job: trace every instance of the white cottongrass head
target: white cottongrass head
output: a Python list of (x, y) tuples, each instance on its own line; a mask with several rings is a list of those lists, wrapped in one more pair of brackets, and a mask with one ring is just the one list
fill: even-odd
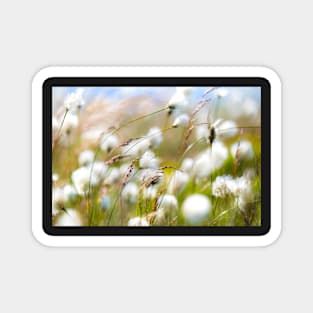
[(55, 225), (56, 226), (65, 226), (69, 227), (82, 226), (82, 223), (81, 218), (79, 214), (75, 209), (69, 208), (62, 212), (62, 213), (57, 219)]
[(91, 172), (92, 182), (93, 180), (95, 184), (97, 184), (102, 180), (105, 178), (107, 171), (107, 166), (104, 162), (100, 161), (96, 161), (90, 165), (89, 165), (88, 169), (89, 168)]
[(52, 189), (52, 204), (56, 209), (60, 209), (64, 208), (64, 207), (66, 200), (64, 195), (64, 191), (63, 188), (57, 187)]
[(128, 182), (124, 187), (121, 194), (122, 197), (125, 201), (133, 204), (136, 203), (139, 191), (139, 189), (135, 182)]
[(142, 155), (139, 161), (139, 165), (141, 169), (148, 168), (157, 169), (159, 166), (159, 160), (156, 158), (154, 153), (150, 150), (148, 150)]
[(185, 109), (187, 106), (187, 100), (184, 94), (185, 93), (179, 92), (181, 91), (176, 91), (176, 92), (169, 101), (168, 107), (169, 109), (169, 114), (178, 114), (185, 110)]
[(239, 177), (235, 178), (229, 175), (223, 175), (225, 176), (220, 176), (216, 177), (216, 178), (212, 185), (212, 194), (216, 197), (224, 198), (228, 196), (231, 196), (238, 197), (247, 193), (251, 193), (251, 184), (249, 180), (244, 176)]
[(172, 194), (181, 193), (179, 192), (183, 191), (187, 184), (189, 180), (189, 176), (187, 173), (180, 171), (175, 171), (171, 178), (169, 183), (168, 186), (168, 192)]
[(53, 188), (52, 193), (52, 204), (54, 216), (60, 209), (64, 209), (65, 205), (70, 201), (75, 201), (77, 197), (77, 193), (74, 187), (68, 184), (64, 185), (66, 186)]
[(187, 114), (182, 114), (178, 116), (174, 119), (174, 121), (172, 125), (175, 128), (180, 127), (184, 127), (188, 126), (190, 118), (189, 117)]
[(211, 157), (209, 153), (207, 152), (203, 152), (205, 153), (201, 153), (198, 157), (196, 157), (193, 167), (192, 174), (198, 179), (202, 179), (206, 178), (212, 173), (213, 169), (211, 162)]
[(107, 135), (105, 135), (101, 141), (100, 146), (102, 151), (104, 151), (108, 153), (110, 152), (119, 145), (119, 141), (118, 137), (114, 134)]
[(182, 205), (182, 212), (185, 219), (188, 223), (193, 224), (198, 224), (205, 221), (209, 217), (209, 213), (211, 209), (211, 204), (209, 198), (201, 194), (195, 194), (188, 196), (184, 201)]
[(161, 196), (160, 196), (157, 202), (159, 208), (163, 208), (166, 213), (169, 213), (176, 212), (178, 208), (178, 202), (175, 196), (170, 194), (165, 194)]
[(110, 186), (118, 182), (120, 178), (120, 170), (117, 168), (114, 167), (109, 169), (108, 168), (107, 173), (108, 173), (105, 178), (104, 180), (104, 184)]
[(89, 185), (91, 186), (95, 186), (99, 184), (105, 177), (105, 175), (107, 171), (107, 167), (104, 162), (98, 161), (97, 161), (86, 167), (84, 166), (77, 169), (72, 173), (72, 179), (74, 186), (77, 191), (78, 195), (83, 195), (87, 192), (89, 191)]
[(237, 197), (244, 194), (245, 193), (250, 193), (251, 191), (251, 182), (244, 176), (242, 176), (234, 179), (234, 183), (232, 187), (232, 193)]
[(254, 156), (253, 148), (251, 142), (250, 142), (246, 140), (242, 140), (239, 142), (233, 143), (230, 149), (233, 158), (236, 158), (240, 160), (251, 160)]
[(87, 192), (89, 182), (90, 178), (90, 169), (89, 171), (87, 167), (80, 167), (73, 172), (71, 177), (76, 190), (79, 195), (84, 195), (85, 192)]
[(59, 211), (60, 213), (59, 208), (56, 207), (52, 201), (52, 216), (54, 216), (58, 215)]
[(52, 121), (52, 129), (53, 133), (57, 133), (58, 131), (60, 126), (58, 121), (56, 117), (53, 116)]
[(149, 139), (151, 148), (153, 148), (154, 149), (159, 147), (163, 140), (163, 137), (161, 129), (158, 127), (153, 127), (151, 128), (150, 128), (147, 134), (147, 136)]
[(94, 158), (94, 152), (91, 150), (85, 150), (80, 153), (78, 161), (81, 166), (85, 166), (91, 164), (93, 162)]
[(66, 184), (63, 188), (63, 190), (65, 202), (71, 201), (75, 201), (77, 197), (77, 192), (75, 188), (71, 185), (70, 184)]
[(223, 120), (219, 125), (216, 130), (217, 134), (217, 138), (230, 138), (234, 136), (238, 133), (238, 129), (237, 125), (234, 121), (230, 120)]
[(154, 213), (153, 211), (152, 215), (154, 218), (153, 220), (155, 224), (161, 225), (165, 222), (166, 216), (165, 210), (162, 208), (157, 209)]
[(217, 169), (219, 169), (224, 163), (228, 157), (228, 150), (224, 144), (220, 141), (215, 141), (212, 147), (210, 147), (208, 153), (210, 154), (211, 158), (212, 165), (214, 170)]
[(195, 160), (193, 167), (193, 171), (192, 172), (195, 177), (199, 179), (207, 178), (211, 173), (220, 168), (221, 168), (224, 163), (228, 157), (228, 150), (223, 143), (219, 141), (215, 141), (213, 145), (208, 149), (204, 152), (199, 155)]
[(246, 190), (246, 191), (241, 193), (238, 198), (237, 203), (238, 206), (241, 211), (245, 211), (245, 210), (249, 204), (251, 204), (254, 200), (254, 196), (252, 191), (250, 190)]
[(191, 158), (185, 158), (182, 162), (181, 167), (182, 171), (183, 171), (189, 174), (191, 173), (194, 162), (195, 161)]
[(59, 175), (57, 173), (53, 173), (52, 176), (52, 180), (53, 182), (57, 182), (59, 179)]
[(200, 125), (195, 128), (196, 139), (199, 140), (203, 139), (208, 140), (209, 136), (209, 127), (208, 129), (207, 125)]
[(228, 90), (226, 88), (220, 87), (219, 89), (218, 87), (215, 91), (215, 93), (218, 98), (222, 98), (226, 96), (228, 94)]
[(149, 150), (151, 142), (150, 143), (150, 138), (146, 137), (141, 138), (135, 139), (131, 141), (126, 145), (122, 148), (122, 154), (134, 156), (140, 156), (145, 152), (148, 150)]
[(217, 140), (225, 139), (226, 138), (230, 138), (234, 136), (238, 133), (238, 129), (237, 125), (234, 121), (228, 120), (218, 119), (214, 121), (211, 126), (205, 125), (198, 125), (196, 128), (196, 138), (197, 140), (204, 139), (210, 142), (210, 141), (214, 143)]
[(141, 181), (144, 185), (147, 188), (154, 185), (158, 184), (162, 181), (163, 177), (163, 171), (156, 169), (146, 169), (144, 170), (143, 170), (140, 176), (140, 179)]
[(223, 175), (225, 176), (218, 176), (212, 184), (212, 193), (215, 197), (224, 198), (228, 196), (232, 195), (234, 188), (234, 183), (235, 183), (232, 176), (228, 175)]
[(177, 87), (176, 90), (175, 94), (173, 95), (169, 101), (168, 107), (169, 111), (169, 114), (173, 114), (176, 116), (181, 113), (185, 112), (189, 109), (190, 103), (189, 99), (192, 92), (192, 88), (190, 87)]
[(148, 220), (144, 217), (133, 217), (135, 218), (131, 218), (128, 222), (128, 226), (134, 227), (149, 226), (149, 224)]
[(64, 121), (63, 122), (62, 129), (61, 129), (63, 134), (68, 135), (75, 129), (78, 127), (79, 121), (77, 115), (73, 113), (68, 113), (65, 117)]
[(188, 97), (192, 95), (192, 92), (193, 88), (191, 87), (176, 87), (176, 91), (183, 94), (186, 97)]
[(65, 100), (64, 101), (64, 105), (66, 110), (70, 110), (71, 109), (79, 111), (84, 105), (85, 103), (83, 96), (84, 89), (83, 88), (79, 88), (74, 92), (73, 92), (66, 96)]

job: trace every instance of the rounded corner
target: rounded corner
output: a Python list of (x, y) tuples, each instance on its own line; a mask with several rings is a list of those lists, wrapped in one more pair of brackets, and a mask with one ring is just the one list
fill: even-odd
[(40, 244), (43, 246), (48, 247), (54, 246), (51, 243), (50, 233), (49, 235), (43, 228), (37, 229), (36, 227), (32, 227), (32, 235), (35, 240)]
[(40, 69), (33, 75), (32, 80), (32, 85), (35, 89), (36, 88), (39, 86), (41, 86), (48, 80), (52, 77), (57, 69), (57, 68), (52, 66), (48, 66)]
[(282, 228), (281, 225), (277, 225), (274, 227), (270, 227), (267, 233), (262, 236), (262, 245), (260, 246), (267, 247), (271, 246), (273, 245), (277, 243), (277, 242), (281, 237), (282, 232)]
[(276, 85), (274, 86), (281, 88), (282, 82), (282, 81), (277, 71), (274, 69), (268, 66), (260, 66), (262, 67), (257, 67), (258, 72), (259, 72), (261, 77), (269, 82), (270, 86)]

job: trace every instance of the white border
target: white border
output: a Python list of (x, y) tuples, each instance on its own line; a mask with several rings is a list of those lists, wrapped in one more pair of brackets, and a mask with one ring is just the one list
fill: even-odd
[[(263, 67), (50, 67), (40, 70), (33, 79), (32, 88), (32, 230), (35, 237), (40, 243), (49, 246), (60, 246), (125, 247), (135, 246), (140, 247), (176, 247), (181, 246), (186, 247), (190, 246), (194, 247), (249, 246), (266, 246), (274, 242), (279, 237), (281, 230), (281, 135), (281, 85), (279, 77), (273, 70)], [(54, 77), (141, 77), (149, 77), (237, 77), (262, 77), (268, 80), (271, 85), (271, 199), (271, 229), (266, 235), (260, 236), (52, 236), (45, 233), (42, 227), (42, 85), (47, 78)]]

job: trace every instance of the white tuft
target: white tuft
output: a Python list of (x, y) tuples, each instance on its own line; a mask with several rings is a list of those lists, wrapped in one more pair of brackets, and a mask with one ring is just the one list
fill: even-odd
[(202, 222), (206, 219), (208, 218), (209, 213), (211, 209), (211, 204), (209, 199), (205, 196), (201, 194), (194, 194), (192, 195), (187, 197), (183, 203), (182, 206), (182, 212), (184, 216), (184, 217), (189, 223), (194, 224), (198, 224)]

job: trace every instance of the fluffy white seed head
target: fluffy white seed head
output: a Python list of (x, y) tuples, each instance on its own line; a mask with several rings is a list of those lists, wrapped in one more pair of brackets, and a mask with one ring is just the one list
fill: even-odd
[(158, 184), (162, 181), (163, 177), (163, 172), (159, 170), (155, 169), (146, 169), (142, 171), (140, 175), (140, 181), (146, 185), (148, 185), (147, 187)]
[(77, 226), (82, 226), (82, 222), (80, 216), (76, 210), (74, 209), (68, 208), (70, 209), (66, 209), (57, 219), (55, 226), (72, 226), (70, 227)]
[(224, 198), (232, 194), (234, 186), (233, 187), (234, 181), (231, 175), (226, 175), (224, 176), (220, 176), (216, 177), (216, 178), (212, 185), (212, 193), (215, 197)]
[(199, 179), (207, 178), (212, 172), (222, 167), (222, 166), (228, 157), (228, 150), (223, 143), (219, 141), (215, 141), (212, 146), (206, 151), (200, 154), (195, 160), (192, 172), (195, 177)]
[(88, 166), (88, 168), (91, 178), (91, 184), (93, 185), (97, 185), (106, 177), (107, 171), (107, 166), (104, 162), (100, 161), (96, 161)]
[(181, 169), (186, 173), (190, 174), (191, 173), (194, 162), (195, 161), (191, 158), (185, 158), (182, 163), (181, 165)]
[(64, 208), (65, 203), (66, 199), (65, 200), (64, 192), (63, 188), (57, 187), (52, 189), (52, 203), (55, 208), (58, 209)]
[(90, 169), (89, 171), (87, 167), (80, 167), (73, 172), (71, 177), (76, 190), (79, 195), (84, 195), (88, 188), (88, 185), (90, 177)]
[(78, 161), (81, 166), (85, 166), (91, 164), (93, 162), (94, 158), (94, 152), (90, 150), (86, 150), (80, 153)]
[(240, 197), (251, 193), (251, 184), (249, 180), (244, 176), (236, 178), (231, 177), (233, 176), (227, 175), (223, 175), (225, 176), (220, 176), (216, 177), (216, 178), (212, 185), (212, 194), (216, 197), (224, 198), (228, 196)]
[(245, 177), (243, 176), (235, 179), (234, 178), (234, 183), (232, 186), (232, 191), (233, 195), (238, 197), (239, 196), (244, 194), (245, 193), (250, 193), (251, 189), (251, 184), (249, 180)]
[(191, 224), (198, 224), (202, 222), (206, 219), (208, 218), (209, 213), (211, 209), (211, 204), (209, 199), (205, 196), (201, 194), (195, 194), (188, 196), (184, 201), (182, 205), (182, 211), (183, 215), (187, 222)]
[(140, 156), (141, 155), (150, 148), (150, 140), (148, 137), (144, 137), (144, 138), (135, 139), (128, 144), (122, 148), (122, 153), (126, 155), (136, 156)]
[(161, 196), (160, 196), (157, 203), (159, 208), (163, 208), (165, 211), (165, 212), (169, 213), (177, 211), (178, 207), (178, 202), (175, 196), (174, 196), (170, 194), (165, 194)]
[(245, 211), (245, 210), (248, 204), (253, 202), (254, 198), (253, 192), (250, 190), (246, 190), (239, 195), (237, 203), (239, 208), (241, 211)]
[(193, 88), (191, 87), (176, 87), (176, 91), (179, 93), (181, 93), (186, 97), (187, 97), (191, 96)]
[(154, 213), (154, 222), (159, 225), (164, 223), (165, 222), (166, 214), (164, 209), (162, 208), (157, 209)]
[(185, 108), (186, 104), (186, 98), (184, 94), (178, 90), (171, 98), (169, 101), (169, 108), (171, 109), (180, 111), (181, 108)]
[(182, 114), (175, 118), (175, 119), (172, 125), (172, 126), (176, 128), (177, 127), (186, 127), (189, 123), (189, 116), (186, 114)]
[(119, 145), (119, 140), (117, 136), (113, 134), (109, 135), (104, 135), (103, 139), (101, 141), (101, 145), (100, 143), (101, 150), (109, 153), (110, 152)]
[(59, 175), (57, 173), (53, 173), (52, 176), (52, 181), (55, 182), (59, 180)]
[(137, 185), (133, 182), (128, 182), (124, 187), (121, 194), (122, 198), (126, 201), (133, 204), (136, 203), (138, 195), (139, 190)]
[(149, 223), (145, 217), (133, 217), (135, 218), (131, 218), (128, 222), (128, 226), (134, 227), (139, 226), (139, 227), (144, 226), (149, 226)]
[(69, 135), (73, 130), (77, 128), (79, 123), (77, 115), (73, 113), (68, 113), (65, 117), (61, 130), (62, 130), (62, 134), (67, 135)]
[(238, 129), (237, 125), (234, 121), (228, 120), (223, 120), (219, 125), (216, 130), (217, 136), (219, 138), (230, 138), (234, 136), (238, 133)]
[(201, 126), (197, 126), (196, 129), (195, 134), (196, 132), (196, 139), (199, 140), (203, 139), (207, 140), (209, 136), (209, 128), (205, 125), (199, 125)]
[(86, 167), (84, 166), (77, 169), (72, 173), (72, 180), (76, 190), (79, 195), (84, 195), (87, 191), (88, 193), (89, 186), (95, 186), (99, 184), (104, 178), (107, 171), (107, 167), (104, 162), (98, 161), (97, 161)]
[(55, 119), (57, 118), (53, 116), (52, 121), (52, 129), (53, 133), (57, 133), (59, 129), (59, 123), (57, 119)]
[(77, 192), (73, 186), (69, 184), (66, 184), (63, 188), (65, 202), (71, 201), (75, 201), (77, 197)]
[(153, 127), (151, 128), (150, 128), (147, 134), (147, 136), (149, 139), (151, 147), (152, 148), (154, 149), (159, 147), (163, 140), (163, 137), (161, 129), (158, 127)]
[(188, 110), (188, 109), (190, 102), (188, 98), (190, 97), (191, 93), (191, 89), (188, 87), (177, 87), (175, 93), (170, 100), (168, 105), (169, 111), (170, 114), (174, 114), (176, 116)]
[(233, 157), (233, 158), (237, 158), (240, 160), (249, 160), (253, 158), (254, 154), (252, 145), (249, 141), (245, 140), (242, 140), (242, 141), (235, 143), (231, 146), (231, 153)]
[(79, 88), (74, 92), (73, 92), (66, 96), (64, 103), (65, 109), (68, 110), (72, 109), (76, 111), (78, 111), (84, 106), (85, 102), (83, 96), (83, 92), (84, 92), (83, 88)]
[(108, 174), (104, 180), (104, 184), (110, 186), (118, 182), (118, 181), (120, 177), (120, 170), (117, 168), (114, 167), (109, 169), (108, 170), (107, 172)]
[(148, 168), (157, 169), (159, 166), (159, 160), (156, 158), (154, 153), (150, 150), (147, 150), (142, 156), (139, 161), (139, 165), (141, 169)]
[(209, 153), (205, 152), (206, 153), (201, 153), (195, 160), (193, 167), (192, 174), (198, 179), (202, 179), (207, 177), (211, 174), (212, 170), (211, 158)]
[(170, 180), (168, 187), (168, 192), (172, 194), (180, 193), (185, 187), (188, 182), (189, 178), (189, 176), (187, 173), (180, 171), (175, 171), (171, 179)]
[(54, 204), (52, 201), (52, 216), (56, 216), (60, 211), (59, 210)]
[(220, 87), (222, 88), (217, 88), (215, 92), (215, 93), (217, 96), (217, 97), (221, 98), (225, 97), (228, 93), (227, 89), (225, 88), (224, 88)]

